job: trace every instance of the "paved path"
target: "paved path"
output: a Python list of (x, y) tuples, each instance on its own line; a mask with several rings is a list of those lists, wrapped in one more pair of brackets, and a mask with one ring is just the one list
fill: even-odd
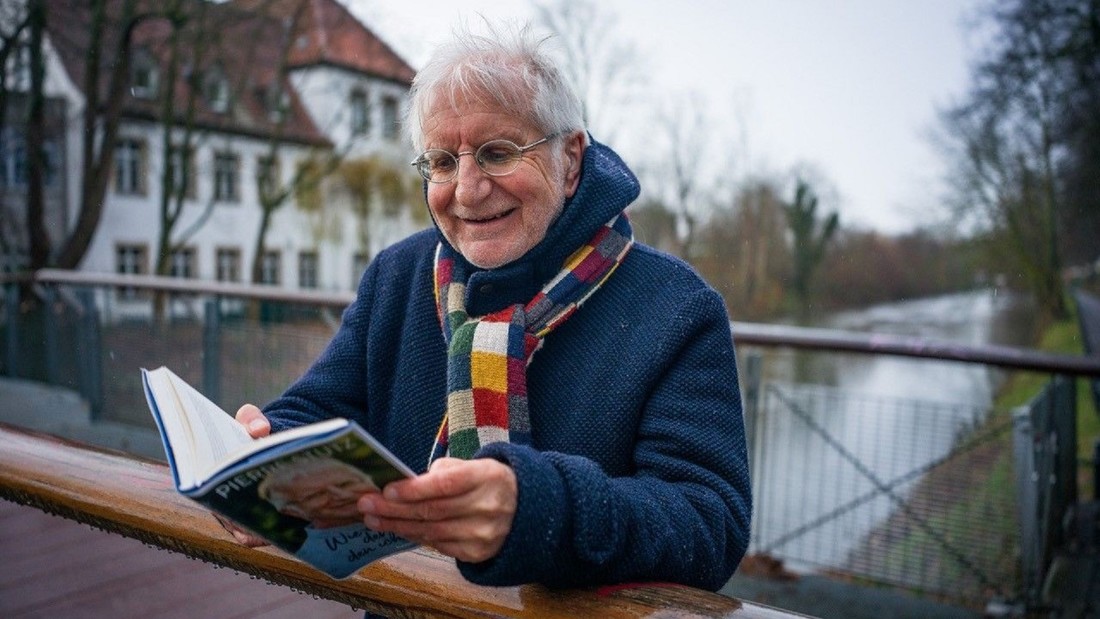
[(0, 377), (0, 422), (55, 435), (97, 446), (157, 459), (164, 461), (164, 451), (159, 435), (153, 430), (110, 421), (92, 421), (88, 404), (75, 391), (28, 380)]
[(102, 531), (31, 508), (0, 500), (0, 601), (0, 618), (128, 618), (164, 619), (210, 617), (233, 618), (273, 618), (347, 619), (363, 616), (344, 604), (321, 600), (226, 569), (221, 569), (186, 556), (143, 545), (138, 541)]

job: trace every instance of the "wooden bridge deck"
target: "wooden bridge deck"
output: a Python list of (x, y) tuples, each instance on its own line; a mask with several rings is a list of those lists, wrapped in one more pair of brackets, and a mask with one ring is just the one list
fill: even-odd
[(323, 618), (342, 619), (363, 615), (338, 602), (321, 600), (235, 572), (157, 548), (28, 507), (0, 499), (0, 618), (62, 617), (141, 617), (150, 619), (208, 617)]

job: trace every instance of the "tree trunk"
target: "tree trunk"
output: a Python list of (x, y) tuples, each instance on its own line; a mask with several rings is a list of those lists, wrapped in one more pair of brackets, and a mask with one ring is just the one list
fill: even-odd
[[(107, 20), (107, 0), (94, 0), (92, 28), (86, 62), (85, 96), (81, 196), (77, 222), (58, 254), (56, 266), (67, 269), (74, 269), (78, 267), (89, 247), (103, 212), (125, 89), (129, 78), (130, 57), (132, 33), (141, 18), (135, 15), (135, 0), (126, 0), (123, 6), (119, 41), (110, 54), (119, 60), (114, 64), (107, 90), (107, 99), (101, 111), (100, 92), (100, 66)], [(96, 123), (102, 113), (102, 123)], [(101, 134), (96, 128), (102, 124)]]
[(45, 119), (44, 81), (43, 34), (45, 27), (45, 9), (43, 0), (29, 0), (28, 10), (30, 41), (30, 90), (28, 94), (28, 104), (26, 138), (27, 176), (26, 208), (29, 239), (29, 270), (36, 270), (47, 266), (50, 252), (50, 240), (46, 230), (44, 201), (45, 155), (44, 147)]

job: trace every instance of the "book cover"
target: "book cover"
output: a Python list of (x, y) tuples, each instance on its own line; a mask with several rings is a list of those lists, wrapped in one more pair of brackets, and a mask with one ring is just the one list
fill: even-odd
[(335, 578), (345, 578), (372, 561), (413, 547), (414, 543), (391, 534), (377, 532), (365, 527), (355, 504), (360, 495), (381, 490), (389, 482), (415, 474), (356, 423), (338, 418), (253, 440), (234, 419), (167, 368), (141, 372), (148, 403), (161, 434), (177, 490), (267, 541)]

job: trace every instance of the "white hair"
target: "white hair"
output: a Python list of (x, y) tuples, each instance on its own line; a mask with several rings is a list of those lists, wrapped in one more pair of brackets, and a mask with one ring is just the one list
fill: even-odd
[(289, 466), (282, 466), (267, 474), (257, 488), (258, 495), (272, 504), (278, 509), (282, 509), (286, 506), (287, 500), (285, 489), (301, 479), (310, 477), (317, 474), (330, 471), (341, 471), (374, 485), (373, 478), (365, 472), (345, 462), (328, 457), (298, 458)]
[(404, 125), (416, 152), (424, 150), (423, 117), (442, 100), (455, 109), (462, 100), (488, 104), (533, 123), (548, 134), (584, 130), (583, 108), (576, 94), (554, 62), (541, 48), (546, 39), (535, 39), (529, 27), (503, 32), (489, 25), (489, 35), (474, 34), (464, 27), (456, 31), (452, 40), (440, 46), (414, 78)]

